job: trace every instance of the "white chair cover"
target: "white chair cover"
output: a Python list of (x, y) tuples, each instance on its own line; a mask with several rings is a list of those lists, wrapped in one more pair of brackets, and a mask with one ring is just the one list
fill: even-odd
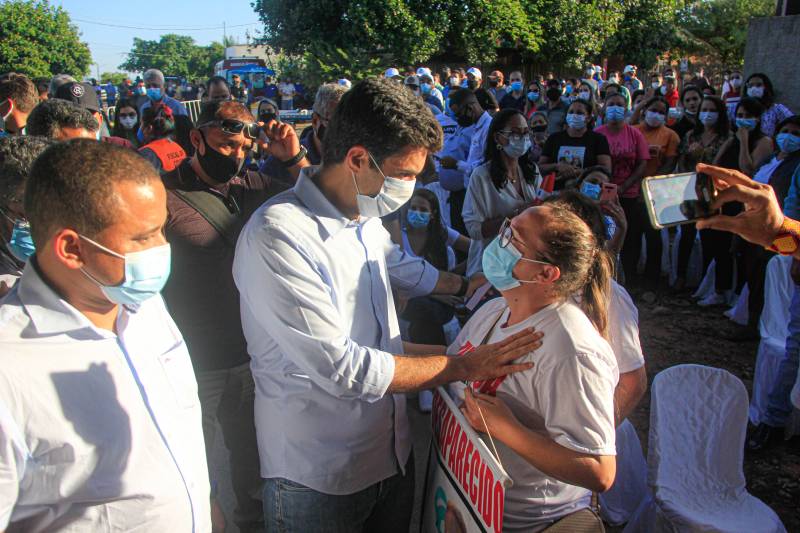
[(692, 297), (699, 300), (706, 298), (715, 292), (715, 260), (712, 260), (709, 265), (697, 289)]
[(734, 322), (745, 327), (748, 323), (749, 319), (748, 308), (749, 310), (749, 288), (748, 284), (745, 284), (742, 289), (741, 294), (737, 296), (733, 291), (730, 292), (728, 304), (733, 306), (725, 312), (724, 315)]
[(640, 441), (633, 425), (626, 419), (616, 430), (617, 465), (616, 478), (611, 488), (607, 492), (599, 494), (601, 515), (607, 523), (616, 526), (626, 523), (639, 506), (647, 491), (647, 465), (642, 450)]
[(652, 384), (648, 464), (648, 482), (653, 496), (643, 502), (629, 522), (624, 532), (660, 532), (664, 531), (744, 533), (748, 532), (781, 533), (786, 531), (780, 520), (771, 508), (747, 492), (742, 466), (747, 412), (747, 392), (741, 381), (725, 370), (697, 365), (678, 365), (663, 371), (656, 376)]
[(785, 355), (785, 346), (788, 333), (789, 309), (795, 286), (790, 275), (790, 270), (792, 258), (788, 256), (775, 256), (768, 263), (766, 272), (764, 305), (759, 324), (761, 339), (758, 349), (754, 375), (752, 396), (749, 409), (750, 422), (757, 425), (762, 422), (768, 403), (768, 397), (777, 377), (780, 364)]
[[(704, 274), (702, 271), (702, 247), (698, 231), (697, 233), (690, 253), (686, 276), (686, 287), (697, 287), (700, 283)], [(669, 282), (671, 287), (677, 279), (677, 271), (679, 248), (679, 244), (682, 233), (682, 226), (678, 226), (677, 230), (670, 253), (671, 263)]]

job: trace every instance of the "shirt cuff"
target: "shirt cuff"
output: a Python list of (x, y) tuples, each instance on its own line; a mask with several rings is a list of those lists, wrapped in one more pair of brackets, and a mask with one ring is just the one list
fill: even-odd
[(407, 290), (405, 292), (410, 298), (429, 295), (434, 291), (440, 275), (440, 271), (431, 264), (426, 261), (424, 263), (424, 269), (416, 286)]

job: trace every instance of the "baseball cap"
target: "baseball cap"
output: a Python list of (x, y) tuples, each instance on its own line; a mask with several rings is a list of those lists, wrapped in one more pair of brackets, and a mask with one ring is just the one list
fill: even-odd
[(623, 71), (624, 74), (632, 72), (636, 70), (636, 66), (634, 65), (626, 65)]
[(404, 83), (404, 85), (409, 85), (419, 87), (420, 84), (418, 76), (413, 75), (405, 78)]
[(55, 98), (69, 101), (83, 108), (93, 112), (100, 112), (100, 104), (94, 87), (90, 83), (70, 82), (59, 87), (56, 92)]
[(338, 80), (338, 84), (347, 88), (351, 88), (352, 84), (349, 79), (343, 78)]
[(482, 79), (482, 74), (480, 70), (475, 67), (471, 67), (467, 70), (467, 74), (472, 74), (475, 78), (480, 79)]
[(431, 78), (432, 79), (433, 78), (432, 73), (430, 69), (426, 67), (421, 67), (417, 69), (416, 74), (419, 77), (426, 76)]
[(391, 79), (400, 76), (400, 72), (397, 68), (391, 67), (386, 70), (384, 74), (384, 78)]

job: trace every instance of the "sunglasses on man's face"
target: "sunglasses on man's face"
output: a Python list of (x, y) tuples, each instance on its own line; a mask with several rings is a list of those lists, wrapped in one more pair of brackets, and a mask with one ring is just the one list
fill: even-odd
[(225, 134), (233, 135), (244, 134), (244, 136), (250, 139), (258, 139), (262, 127), (256, 123), (248, 123), (233, 119), (224, 119), (222, 120), (216, 120), (207, 122), (197, 126), (198, 129), (206, 126), (219, 127)]

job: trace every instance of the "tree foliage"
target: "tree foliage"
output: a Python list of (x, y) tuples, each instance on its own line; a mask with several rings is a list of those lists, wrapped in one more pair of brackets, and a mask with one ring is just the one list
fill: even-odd
[(649, 69), (655, 64), (659, 55), (674, 48), (680, 41), (677, 23), (685, 2), (681, 0), (625, 0), (622, 16), (615, 33), (608, 38), (604, 44), (602, 54), (609, 56), (620, 56), (628, 63), (638, 65), (640, 69)]
[(224, 45), (215, 42), (207, 46), (198, 46), (192, 37), (174, 34), (161, 35), (159, 41), (134, 38), (133, 46), (126, 61), (119, 66), (120, 69), (135, 72), (141, 72), (149, 68), (156, 68), (162, 71), (165, 75), (192, 78), (205, 78), (213, 73), (214, 64), (224, 58)]
[(61, 7), (51, 6), (47, 0), (8, 0), (0, 5), (0, 72), (16, 71), (35, 77), (46, 77), (61, 73), (81, 77), (88, 73), (91, 62), (91, 54), (86, 43), (81, 42), (78, 29), (72, 24), (68, 15)]
[(124, 80), (128, 78), (127, 74), (123, 72), (103, 72), (100, 77), (99, 81), (105, 82), (110, 81), (114, 85), (120, 85)]
[(774, 14), (775, 0), (695, 0), (688, 5), (682, 13), (679, 22), (686, 32), (680, 48), (690, 53), (710, 55), (729, 66), (742, 66), (749, 22), (752, 17), (767, 16)]

